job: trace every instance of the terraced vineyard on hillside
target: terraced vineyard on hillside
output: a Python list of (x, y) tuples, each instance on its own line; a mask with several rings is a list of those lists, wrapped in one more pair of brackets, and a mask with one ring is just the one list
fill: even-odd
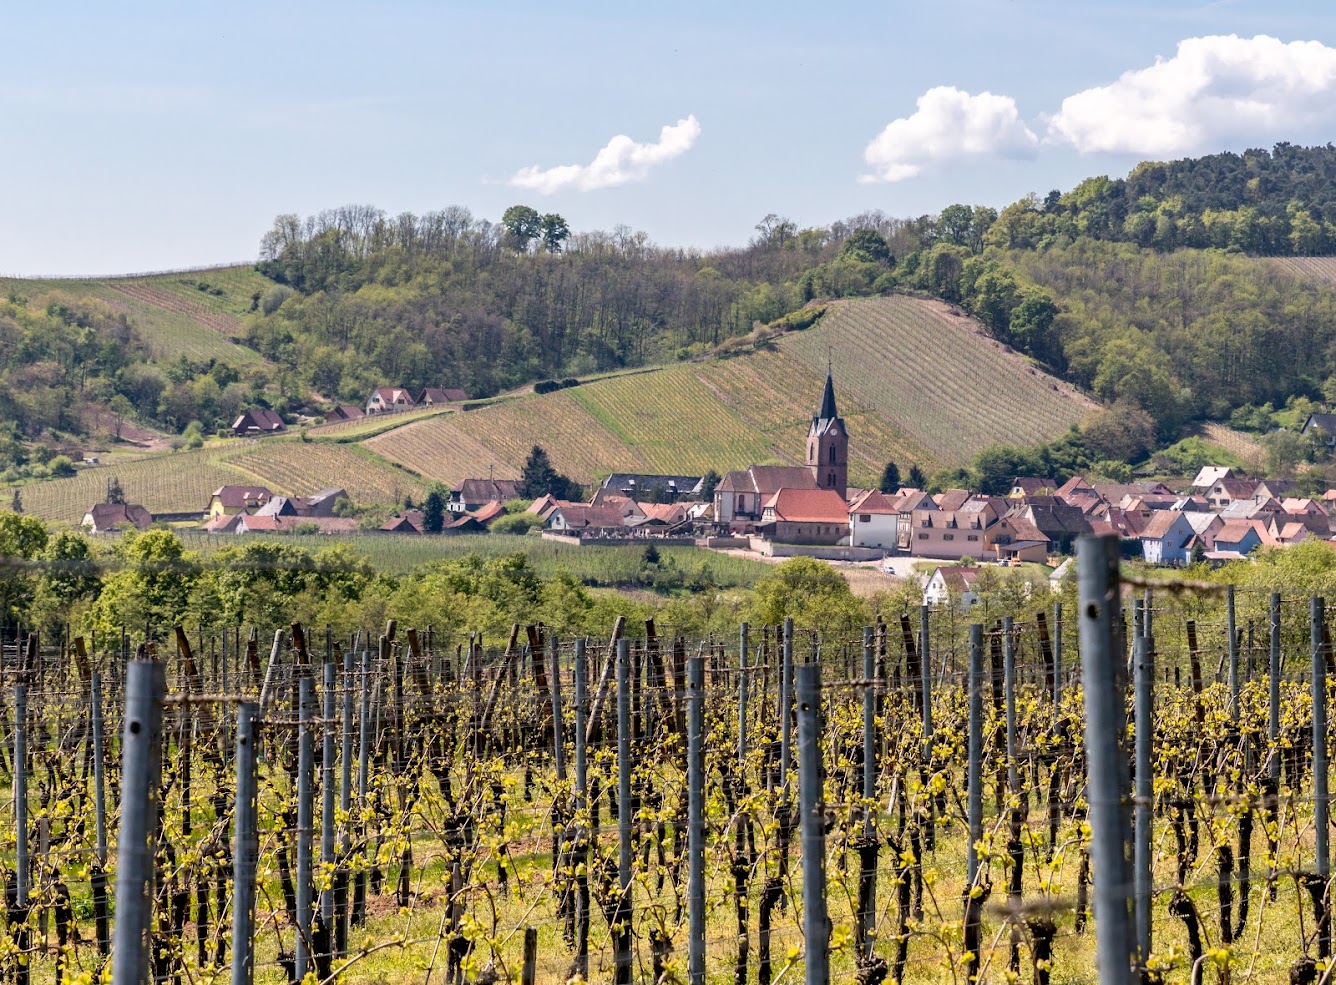
[(219, 485), (249, 481), (244, 476), (224, 464), (221, 457), (232, 449), (223, 446), (219, 448), (152, 456), (135, 461), (83, 469), (71, 478), (44, 481), (19, 487), (25, 511), (50, 521), (78, 523), (92, 504), (104, 501), (107, 484), (113, 476), (118, 480), (129, 502), (142, 505), (154, 513), (171, 513), (205, 509), (210, 495)]
[(816, 328), (782, 339), (781, 348), (821, 372), (831, 360), (840, 391), (868, 405), (915, 444), (931, 450), (946, 464), (963, 464), (984, 447), (1001, 443), (1027, 446), (1059, 436), (1093, 410), (1096, 404), (1067, 384), (1048, 375), (1021, 356), (983, 334), (977, 322), (939, 302), (907, 297), (847, 301), (834, 306)]
[(1298, 276), (1315, 280), (1330, 286), (1336, 285), (1336, 257), (1326, 256), (1324, 257), (1285, 257), (1269, 258), (1265, 261)]
[[(796, 359), (778, 350), (762, 350), (745, 357), (702, 363), (692, 369), (697, 376), (728, 407), (769, 442), (772, 454), (781, 462), (801, 462), (805, 455), (805, 437), (812, 413), (819, 404), (824, 378)], [(850, 442), (850, 471), (854, 481), (867, 484), (878, 479), (887, 460), (895, 460), (906, 472), (908, 464), (916, 464), (930, 472), (941, 464), (936, 456), (912, 444), (897, 430), (839, 387), (837, 406), (855, 440)]]
[(228, 463), (246, 476), (232, 481), (260, 482), (276, 492), (306, 496), (324, 487), (343, 487), (358, 505), (401, 502), (406, 493), (416, 499), (424, 492), (423, 483), (414, 476), (378, 458), (358, 446), (328, 442), (304, 442), (295, 439), (261, 440), (242, 453), (228, 457)]
[[(0, 278), (0, 294), (16, 293), (33, 300), (54, 293), (97, 300), (132, 320), (154, 357), (168, 363), (184, 355), (194, 363), (217, 359), (238, 367), (261, 364), (263, 360), (255, 351), (230, 340), (242, 331), (241, 317), (249, 308), (253, 293), (266, 291), (273, 284), (250, 267), (232, 267), (189, 274), (165, 274), (141, 278), (117, 278), (98, 280), (36, 280)], [(200, 282), (224, 292), (221, 296), (197, 289)]]
[(557, 468), (583, 481), (615, 471), (696, 472), (741, 468), (751, 464), (802, 462), (809, 420), (819, 401), (828, 355), (834, 365), (839, 405), (851, 431), (850, 482), (874, 484), (887, 460), (930, 470), (963, 462), (993, 443), (1031, 444), (1056, 437), (1092, 410), (1095, 404), (981, 333), (973, 320), (950, 314), (947, 306), (914, 298), (897, 297), (837, 304), (817, 328), (783, 337), (778, 344), (754, 353), (598, 380), (545, 396), (528, 395), (477, 410), (409, 424), (366, 440), (367, 447), (428, 477), (452, 483), (493, 466), (497, 475), (516, 475), (533, 443), (543, 444)]

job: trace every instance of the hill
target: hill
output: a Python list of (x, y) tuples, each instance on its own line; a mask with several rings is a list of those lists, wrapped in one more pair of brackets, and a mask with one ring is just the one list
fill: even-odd
[(828, 357), (834, 370), (841, 409), (851, 431), (850, 481), (865, 485), (875, 483), (888, 459), (929, 469), (965, 464), (979, 449), (995, 443), (1031, 444), (1056, 438), (1094, 409), (1094, 403), (984, 334), (978, 322), (942, 303), (909, 296), (838, 302), (814, 329), (789, 333), (753, 352), (605, 379), (551, 394), (522, 396), (473, 411), (417, 421), (367, 439), (368, 449), (434, 479), (452, 483), (489, 466), (500, 476), (515, 477), (533, 443), (544, 444), (557, 468), (583, 481), (617, 470), (699, 473), (711, 467), (721, 471), (757, 463), (797, 463), (803, 460), (806, 429), (819, 397)]
[(0, 296), (39, 299), (54, 295), (97, 300), (115, 312), (125, 314), (151, 352), (154, 361), (165, 364), (177, 362), (182, 356), (192, 362), (222, 361), (239, 368), (265, 363), (256, 351), (238, 343), (243, 334), (242, 318), (255, 308), (256, 297), (275, 285), (249, 264), (196, 271), (141, 276), (88, 279), (36, 279), (0, 278)]

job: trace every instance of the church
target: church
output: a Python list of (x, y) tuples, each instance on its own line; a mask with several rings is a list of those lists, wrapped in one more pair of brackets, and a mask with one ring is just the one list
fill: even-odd
[(809, 427), (806, 444), (806, 460), (804, 466), (774, 466), (758, 465), (725, 474), (714, 493), (715, 521), (737, 534), (757, 534), (783, 543), (832, 545), (846, 542), (849, 535), (848, 492), (848, 430), (838, 413), (832, 372), (828, 371), (820, 406)]

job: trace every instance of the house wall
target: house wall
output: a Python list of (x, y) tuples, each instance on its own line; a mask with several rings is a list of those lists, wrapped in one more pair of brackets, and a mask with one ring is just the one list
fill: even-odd
[(944, 559), (958, 559), (964, 557), (983, 559), (988, 548), (983, 530), (979, 529), (913, 526), (909, 546), (910, 555)]
[(854, 546), (876, 547), (890, 550), (897, 549), (899, 534), (899, 514), (868, 514), (852, 513), (850, 517), (850, 543)]
[(779, 543), (833, 545), (840, 543), (847, 535), (848, 531), (846, 525), (831, 523), (814, 523), (783, 521), (776, 521), (773, 539)]

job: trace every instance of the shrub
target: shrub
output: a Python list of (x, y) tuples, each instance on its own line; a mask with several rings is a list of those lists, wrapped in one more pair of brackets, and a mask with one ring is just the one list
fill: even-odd
[(544, 521), (537, 514), (523, 513), (506, 514), (493, 521), (489, 528), (491, 532), (502, 534), (526, 534), (532, 530), (540, 528), (544, 525)]
[(537, 382), (533, 386), (533, 392), (537, 394), (547, 394), (561, 389), (561, 384), (554, 380), (549, 379)]
[(50, 459), (48, 466), (49, 474), (54, 478), (60, 478), (69, 477), (75, 475), (76, 470), (70, 458), (64, 455), (57, 455)]
[(579, 386), (581, 382), (579, 379), (572, 377), (562, 379), (561, 384), (561, 388), (569, 388)]

